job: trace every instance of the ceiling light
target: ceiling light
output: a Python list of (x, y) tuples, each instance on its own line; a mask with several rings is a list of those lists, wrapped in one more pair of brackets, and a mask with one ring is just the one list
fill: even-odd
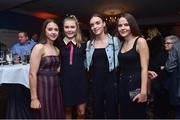
[(121, 10), (117, 8), (111, 8), (113, 9), (108, 9), (104, 10), (104, 14), (106, 15), (113, 16), (117, 15), (121, 13)]
[(32, 14), (36, 17), (43, 19), (54, 18), (58, 18), (58, 16), (54, 14), (46, 12), (35, 12)]

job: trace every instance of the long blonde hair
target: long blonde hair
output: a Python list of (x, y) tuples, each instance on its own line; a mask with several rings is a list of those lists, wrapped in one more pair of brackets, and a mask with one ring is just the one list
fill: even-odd
[(150, 38), (151, 39), (156, 36), (161, 34), (157, 28), (155, 27), (151, 28), (150, 27), (147, 31), (149, 39)]
[(69, 16), (68, 16), (64, 19), (63, 24), (64, 26), (65, 21), (71, 20), (76, 22), (75, 23), (77, 28), (75, 39), (76, 42), (78, 47), (81, 47), (81, 43), (83, 42), (82, 34), (80, 28), (78, 20), (75, 15), (71, 15)]

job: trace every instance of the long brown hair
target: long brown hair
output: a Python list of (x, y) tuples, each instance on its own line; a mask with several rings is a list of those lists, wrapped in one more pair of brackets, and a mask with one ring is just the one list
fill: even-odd
[(132, 35), (135, 36), (141, 36), (140, 29), (137, 23), (135, 18), (134, 17), (134, 16), (129, 13), (122, 13), (120, 16), (120, 18), (123, 17), (127, 20), (131, 30)]
[[(102, 21), (106, 24), (105, 18), (104, 16), (99, 13), (95, 13), (91, 16), (90, 21), (93, 17), (97, 17), (101, 18)], [(95, 37), (95, 36), (92, 31), (93, 30), (90, 30), (91, 38), (92, 41)], [(105, 25), (104, 29), (104, 33), (107, 34), (107, 25), (106, 25)]]
[(64, 26), (65, 21), (72, 20), (70, 21), (75, 21), (76, 27), (77, 27), (75, 39), (76, 42), (78, 47), (81, 47), (81, 43), (83, 42), (82, 34), (80, 28), (78, 20), (75, 15), (71, 15), (69, 16), (68, 16), (64, 19), (63, 24)]
[[(39, 42), (40, 43), (44, 44), (47, 43), (47, 42), (46, 30), (45, 32), (47, 25), (48, 24), (52, 22), (58, 25), (56, 21), (53, 19), (46, 19), (43, 24), (41, 30), (41, 32)], [(58, 39), (58, 38), (57, 37), (57, 39)]]

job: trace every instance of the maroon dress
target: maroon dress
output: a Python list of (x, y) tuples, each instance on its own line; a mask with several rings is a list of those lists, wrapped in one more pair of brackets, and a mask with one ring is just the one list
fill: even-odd
[(57, 68), (58, 68), (60, 63), (59, 58), (59, 56), (46, 56), (41, 59), (41, 60), (39, 68), (37, 75), (37, 90), (38, 98), (41, 104), (41, 109), (37, 110), (35, 110), (35, 118), (48, 119), (52, 119), (63, 118), (63, 107), (61, 89), (60, 84), (60, 80), (57, 73)]

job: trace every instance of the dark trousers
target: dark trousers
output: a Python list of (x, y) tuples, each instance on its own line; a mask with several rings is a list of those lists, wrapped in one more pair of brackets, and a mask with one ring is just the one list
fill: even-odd
[(158, 119), (162, 118), (160, 119), (165, 118), (169, 118), (170, 116), (169, 117), (169, 112), (171, 108), (169, 101), (168, 92), (163, 91), (165, 92), (161, 93), (163, 92), (155, 92), (154, 95), (154, 103), (153, 101), (154, 105), (154, 108), (155, 118), (160, 118)]

